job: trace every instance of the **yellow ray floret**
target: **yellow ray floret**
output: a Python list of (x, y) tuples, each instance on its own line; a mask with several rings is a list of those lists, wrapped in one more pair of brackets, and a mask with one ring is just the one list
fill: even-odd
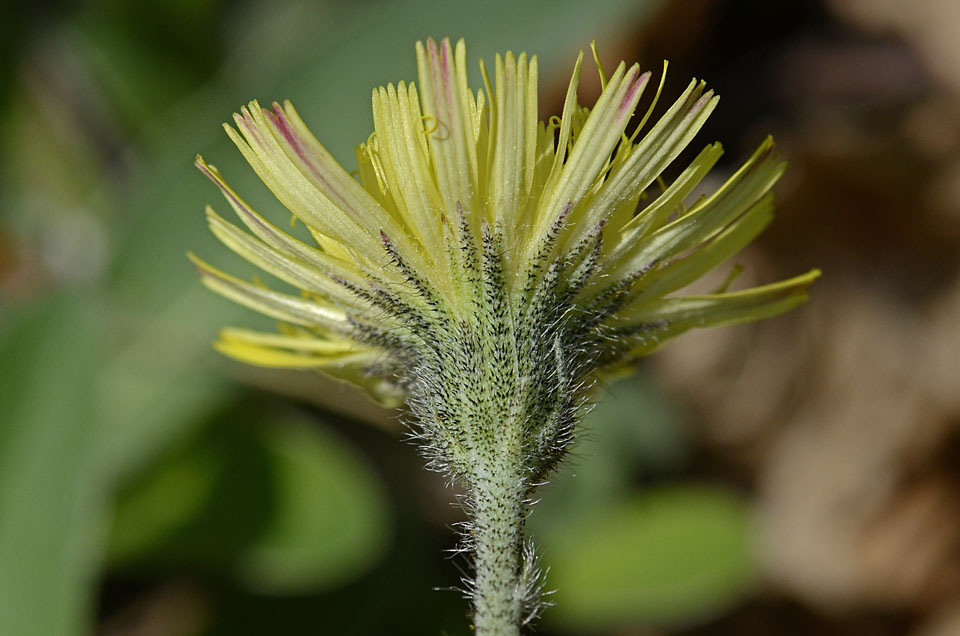
[[(197, 166), (215, 183), (242, 223), (238, 226), (207, 208), (209, 228), (231, 250), (305, 295), (297, 297), (234, 278), (191, 256), (206, 285), (226, 297), (302, 330), (285, 336), (226, 329), (216, 347), (231, 357), (258, 365), (319, 369), (395, 397), (421, 378), (414, 371), (442, 354), (443, 347), (465, 347), (504, 369), (522, 369), (524, 355), (546, 356), (544, 347), (566, 347), (591, 363), (574, 372), (587, 375), (646, 353), (687, 329), (756, 320), (784, 312), (802, 302), (818, 271), (755, 289), (698, 296), (682, 296), (682, 289), (739, 253), (773, 220), (773, 186), (786, 168), (769, 137), (718, 189), (690, 202), (724, 151), (719, 143), (709, 143), (669, 182), (663, 176), (701, 129), (720, 99), (702, 81), (693, 80), (659, 119), (647, 125), (664, 87), (666, 62), (654, 95), (638, 112), (652, 74), (622, 62), (607, 75), (593, 46), (603, 90), (592, 108), (579, 104), (577, 94), (584, 53), (577, 57), (560, 116), (538, 120), (538, 59), (525, 53), (497, 55), (489, 68), (481, 61), (482, 88), (469, 87), (465, 44), (430, 40), (416, 45), (417, 82), (398, 82), (372, 91), (373, 134), (356, 148), (357, 171), (349, 173), (326, 151), (288, 101), (265, 109), (255, 101), (240, 110), (226, 132), (281, 205), (308, 228), (312, 242), (300, 241), (251, 208), (212, 166), (198, 157)], [(574, 373), (559, 357), (554, 375)], [(472, 369), (481, 362), (445, 361)]]

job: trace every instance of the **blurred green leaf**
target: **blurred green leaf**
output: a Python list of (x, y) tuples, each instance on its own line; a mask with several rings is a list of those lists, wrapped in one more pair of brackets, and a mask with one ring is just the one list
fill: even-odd
[(743, 499), (728, 492), (704, 486), (663, 487), (627, 499), (603, 513), (591, 517), (588, 522), (571, 525), (568, 532), (544, 549), (545, 559), (551, 566), (547, 584), (558, 591), (552, 600), (557, 604), (546, 616), (550, 624), (566, 631), (615, 629), (633, 625), (666, 625), (689, 624), (715, 615), (744, 597), (754, 584), (756, 573), (751, 551), (749, 510)]
[(391, 525), (384, 493), (376, 475), (351, 448), (325, 428), (291, 416), (276, 418), (237, 415), (231, 411), (196, 440), (166, 455), (153, 469), (130, 485), (119, 501), (111, 539), (111, 563), (115, 566), (165, 570), (185, 566), (200, 567), (235, 575), (241, 584), (254, 591), (273, 593), (311, 592), (347, 581), (374, 564), (385, 550)]
[[(224, 304), (200, 287), (187, 289), (154, 312), (144, 315), (129, 307), (113, 305), (109, 323), (113, 337), (107, 362), (99, 368), (98, 389), (98, 418), (108, 434), (104, 436), (102, 451), (115, 476), (121, 478), (146, 462), (178, 440), (188, 435), (238, 394), (227, 373), (228, 365), (213, 352), (209, 339), (211, 332), (198, 331), (197, 326), (213, 321), (227, 321), (235, 309)], [(145, 285), (143, 294), (150, 293)]]
[(0, 475), (0, 634), (69, 636), (83, 633), (83, 620), (89, 610), (99, 550), (104, 503), (102, 474), (97, 463), (96, 444), (99, 431), (93, 420), (92, 388), (102, 332), (90, 304), (66, 296), (47, 302), (9, 321), (0, 336)]
[(262, 532), (240, 558), (237, 571), (242, 580), (253, 589), (275, 593), (298, 593), (326, 588), (352, 578), (375, 563), (385, 550), (390, 525), (384, 491), (370, 469), (347, 444), (337, 438), (327, 429), (295, 421), (288, 421), (263, 429), (262, 436), (274, 482), (273, 510)]
[(218, 477), (223, 470), (223, 460), (209, 444), (188, 445), (183, 452), (174, 454), (163, 462), (148, 476), (140, 480), (118, 499), (114, 516), (107, 561), (112, 565), (122, 565), (140, 559), (159, 548), (177, 532), (189, 524), (211, 500)]

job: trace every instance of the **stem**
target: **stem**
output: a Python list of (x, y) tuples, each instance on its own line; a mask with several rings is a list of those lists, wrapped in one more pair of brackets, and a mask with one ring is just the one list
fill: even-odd
[(475, 578), (473, 591), (474, 623), (477, 636), (519, 636), (526, 601), (522, 579), (525, 506), (525, 496), (519, 471), (513, 470), (489, 471), (474, 481), (473, 503), (474, 521), (471, 533), (475, 550)]

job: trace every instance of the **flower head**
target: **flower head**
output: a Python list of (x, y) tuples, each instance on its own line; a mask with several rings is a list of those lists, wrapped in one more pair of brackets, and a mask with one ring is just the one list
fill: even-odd
[(360, 385), (384, 402), (407, 401), (415, 434), (433, 465), (464, 483), (472, 524), (467, 527), (476, 576), (467, 585), (477, 634), (517, 634), (541, 609), (536, 561), (524, 538), (523, 523), (532, 491), (569, 448), (580, 402), (596, 374), (628, 363), (691, 328), (738, 323), (775, 315), (801, 304), (818, 272), (743, 291), (684, 296), (681, 290), (748, 245), (773, 219), (772, 187), (785, 168), (769, 139), (713, 194), (688, 200), (722, 153), (720, 144), (708, 144), (668, 185), (660, 175), (693, 139), (719, 99), (694, 80), (657, 123), (646, 127), (653, 103), (635, 129), (627, 129), (651, 75), (621, 63), (608, 78), (600, 69), (603, 91), (592, 109), (577, 104), (577, 89), (583, 55), (577, 60), (561, 116), (538, 122), (536, 57), (498, 55), (491, 73), (480, 63), (485, 87), (475, 92), (468, 87), (464, 43), (417, 43), (418, 83), (377, 88), (373, 94), (374, 134), (356, 149), (357, 178), (344, 170), (312, 135), (289, 102), (266, 110), (254, 101), (225, 130), (265, 184), (307, 229), (313, 240), (303, 243), (258, 214), (226, 184), (218, 171), (198, 157), (197, 166), (217, 184), (247, 230), (206, 209), (210, 228), (230, 249), (301, 292), (297, 295), (237, 279), (192, 256), (205, 284), (218, 293), (281, 321), (278, 333), (225, 328), (215, 346), (226, 355), (257, 365), (317, 369)]
[(801, 304), (818, 272), (747, 290), (699, 295), (674, 294), (747, 246), (773, 219), (772, 187), (785, 168), (770, 138), (714, 193), (689, 202), (691, 194), (722, 154), (721, 145), (709, 144), (667, 185), (660, 176), (697, 134), (719, 99), (695, 79), (658, 121), (646, 127), (653, 103), (634, 130), (627, 128), (652, 75), (621, 63), (603, 82), (603, 92), (592, 109), (576, 101), (583, 54), (576, 62), (561, 116), (538, 122), (537, 58), (506, 53), (489, 70), (481, 63), (484, 87), (474, 92), (468, 85), (464, 42), (417, 43), (418, 86), (402, 82), (373, 91), (374, 134), (356, 148), (357, 177), (343, 169), (308, 129), (289, 102), (265, 110), (255, 101), (224, 128), (256, 172), (285, 207), (309, 229), (313, 243), (299, 241), (258, 214), (226, 184), (218, 171), (198, 157), (197, 166), (217, 184), (249, 233), (207, 208), (210, 229), (233, 251), (302, 292), (299, 296), (239, 280), (193, 257), (207, 287), (282, 322), (278, 334), (226, 328), (215, 346), (226, 355), (257, 365), (317, 369), (364, 386), (383, 401), (407, 399), (436, 452), (450, 458), (472, 446), (454, 423), (469, 420), (475, 429), (494, 412), (502, 420), (534, 422), (522, 435), (525, 452), (566, 446), (579, 392), (597, 372), (630, 362), (690, 328), (739, 323), (775, 315)]

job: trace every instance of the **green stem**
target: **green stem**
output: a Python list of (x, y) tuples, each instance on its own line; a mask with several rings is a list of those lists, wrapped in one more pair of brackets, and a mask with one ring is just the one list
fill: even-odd
[(473, 525), (471, 533), (473, 542), (475, 578), (473, 587), (474, 623), (477, 636), (518, 636), (525, 611), (526, 601), (522, 577), (523, 567), (524, 524), (526, 508), (523, 480), (517, 470), (498, 470), (486, 472), (483, 476), (475, 476), (473, 498)]

